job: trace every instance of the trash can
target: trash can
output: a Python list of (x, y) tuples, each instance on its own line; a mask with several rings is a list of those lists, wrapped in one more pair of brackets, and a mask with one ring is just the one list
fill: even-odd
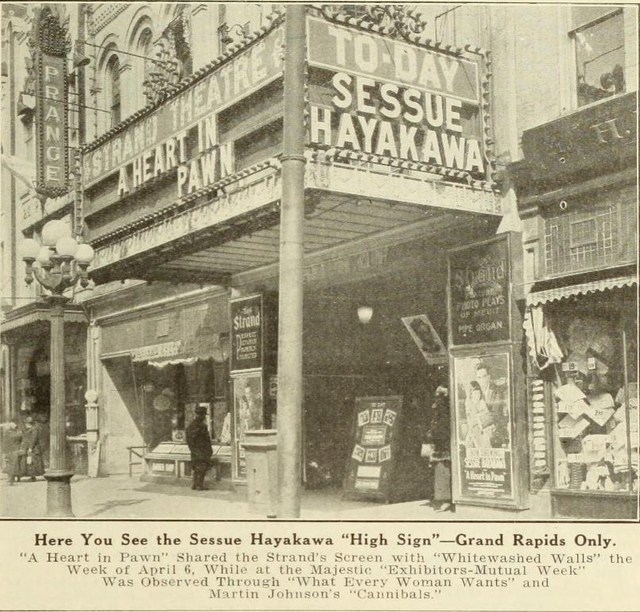
[(267, 517), (272, 518), (276, 516), (277, 491), (277, 430), (247, 430), (245, 434), (245, 441), (241, 443), (245, 451), (247, 489), (249, 506), (252, 511), (258, 513), (265, 513)]

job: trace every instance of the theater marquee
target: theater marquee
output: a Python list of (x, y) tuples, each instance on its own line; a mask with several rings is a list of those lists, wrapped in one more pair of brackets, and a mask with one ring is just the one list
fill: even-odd
[(342, 26), (312, 17), (307, 20), (310, 77), (309, 140), (315, 147), (343, 149), (386, 158), (405, 160), (422, 166), (424, 170), (435, 172), (446, 170), (461, 178), (486, 179), (487, 169), (479, 62), (459, 55), (443, 53), (376, 34)]

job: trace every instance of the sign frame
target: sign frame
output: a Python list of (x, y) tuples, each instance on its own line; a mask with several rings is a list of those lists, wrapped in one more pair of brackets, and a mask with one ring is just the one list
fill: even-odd
[[(69, 150), (69, 114), (67, 54), (68, 50), (67, 33), (58, 16), (47, 7), (39, 10), (36, 16), (33, 37), (33, 56), (35, 71), (35, 95), (37, 102), (35, 110), (36, 176), (36, 192), (49, 198), (61, 197), (70, 191), (69, 178), (70, 167)], [(49, 119), (57, 119), (52, 125)]]
[[(229, 300), (230, 323), (230, 355), (229, 360), (230, 374), (233, 376), (247, 372), (262, 371), (264, 365), (265, 317), (264, 300), (262, 294), (254, 294), (252, 295), (235, 298)], [(239, 315), (241, 310), (247, 310), (247, 316), (256, 316), (249, 311), (256, 312), (260, 319), (255, 331), (243, 332), (244, 333), (253, 333), (257, 334), (257, 353), (249, 363), (244, 367), (239, 364), (237, 355), (239, 339), (237, 331), (234, 328), (234, 318)]]
[[(246, 481), (246, 460), (243, 445), (245, 438), (244, 434), (247, 430), (264, 429), (264, 394), (263, 375), (262, 370), (239, 373), (232, 377), (233, 404), (232, 409), (232, 438), (234, 451), (233, 456), (233, 479), (239, 481)], [(243, 403), (243, 393), (246, 388), (250, 389), (252, 399), (258, 402), (253, 407), (247, 404), (246, 415), (241, 414)], [(259, 417), (259, 423), (255, 422)]]
[[(406, 328), (421, 354), (429, 365), (440, 364), (446, 363), (448, 359), (448, 353), (446, 348), (439, 335), (433, 326), (427, 314), (419, 314), (400, 318)], [(438, 349), (436, 351), (432, 350), (434, 348)]]
[[(374, 32), (357, 29), (316, 17), (308, 15), (306, 21), (306, 36), (308, 43), (307, 61), (309, 65), (331, 71), (339, 72), (348, 69), (349, 73), (370, 78), (379, 78), (402, 87), (414, 87), (426, 92), (445, 96), (445, 92), (435, 89), (422, 87), (397, 78), (391, 78), (382, 74), (375, 77), (370, 73), (357, 70), (351, 63), (347, 62), (343, 65), (339, 65), (339, 62), (332, 63), (323, 58), (319, 59), (314, 57), (314, 51), (319, 52), (313, 47), (314, 38), (311, 31), (315, 24), (321, 24), (346, 32), (347, 36), (366, 36), (379, 38), (383, 43), (388, 40), (398, 47), (415, 49), (428, 55), (447, 59), (472, 66), (475, 74), (474, 85), (476, 92), (476, 98), (462, 96), (454, 93), (447, 93), (447, 95), (476, 106), (481, 106), (481, 82), (479, 66), (476, 62), (468, 58), (448, 55), (418, 44), (411, 44), (405, 41), (391, 39), (387, 39), (382, 35)], [(383, 57), (383, 63), (394, 65), (393, 59), (389, 52), (389, 62)]]
[[(452, 475), (452, 498), (454, 502), (468, 505), (517, 509), (527, 508), (527, 496), (523, 475), (527, 468), (528, 459), (522, 460), (517, 451), (521, 444), (522, 436), (518, 421), (517, 399), (516, 374), (514, 366), (516, 353), (512, 344), (508, 342), (479, 350), (475, 347), (454, 350), (450, 360), (450, 396), (451, 408), (450, 412)], [(490, 374), (495, 374), (502, 361), (504, 382), (507, 390), (507, 398), (502, 399), (506, 407), (508, 422), (507, 426), (508, 442), (504, 447), (491, 439), (475, 451), (473, 459), (481, 460), (481, 468), (471, 468), (487, 474), (500, 472), (490, 463), (497, 460), (499, 454), (504, 454), (506, 465), (509, 472), (508, 493), (501, 496), (475, 495), (469, 491), (462, 474), (465, 468), (464, 461), (467, 446), (461, 442), (462, 423), (461, 414), (464, 414), (465, 401), (462, 395), (460, 385), (465, 383), (461, 378), (461, 372), (475, 365), (471, 362), (483, 363), (491, 370)], [(484, 480), (477, 478), (481, 482), (501, 482), (497, 477), (486, 475)], [(487, 467), (482, 467), (485, 457), (489, 459)], [(475, 483), (478, 490), (484, 488)]]
[[(512, 338), (513, 316), (513, 306), (512, 302), (513, 290), (513, 283), (512, 278), (514, 265), (511, 259), (511, 234), (504, 234), (490, 239), (448, 250), (447, 275), (448, 275), (447, 288), (448, 330), (448, 343), (449, 349), (456, 347), (477, 346), (489, 346), (506, 343)], [(455, 311), (452, 272), (452, 259), (464, 252), (469, 252), (475, 250), (482, 250), (495, 245), (504, 251), (501, 253), (504, 263), (504, 277), (501, 295), (492, 297), (503, 297), (502, 310), (502, 335), (492, 339), (477, 341), (457, 342), (459, 337), (454, 334), (455, 325), (458, 320), (455, 315)], [(476, 255), (468, 258), (476, 261), (480, 258)], [(470, 302), (475, 298), (462, 301), (463, 307), (466, 302)], [(486, 329), (481, 331), (486, 334)]]

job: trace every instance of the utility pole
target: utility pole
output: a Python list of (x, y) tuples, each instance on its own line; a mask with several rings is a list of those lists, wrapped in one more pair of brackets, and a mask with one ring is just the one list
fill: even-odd
[(305, 7), (301, 4), (289, 4), (286, 9), (285, 32), (283, 140), (279, 272), (278, 396), (278, 518), (296, 518), (300, 517), (302, 433), (302, 374), (303, 266), (304, 185), (305, 158), (304, 153)]

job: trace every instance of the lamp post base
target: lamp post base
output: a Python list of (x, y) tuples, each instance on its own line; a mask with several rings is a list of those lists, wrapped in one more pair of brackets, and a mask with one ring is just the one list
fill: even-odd
[(74, 517), (72, 510), (70, 481), (74, 473), (63, 471), (52, 471), (44, 473), (44, 476), (47, 481), (47, 505), (46, 503), (47, 516), (54, 517)]

